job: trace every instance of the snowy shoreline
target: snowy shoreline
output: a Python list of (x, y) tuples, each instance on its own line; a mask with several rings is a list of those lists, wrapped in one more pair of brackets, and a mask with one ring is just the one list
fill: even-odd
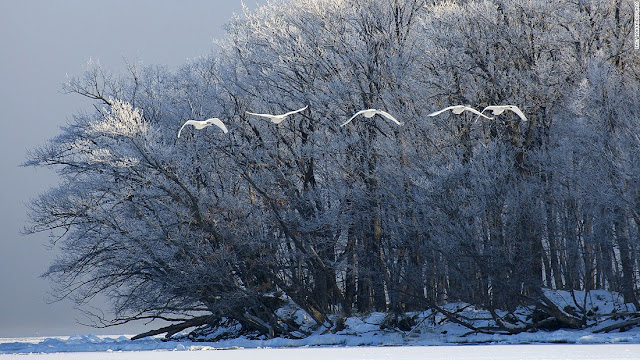
[[(509, 335), (503, 328), (530, 323), (531, 311), (523, 307), (511, 313), (510, 323), (497, 328), (495, 318), (486, 310), (478, 309), (466, 303), (451, 303), (442, 306), (441, 311), (430, 310), (403, 315), (412, 322), (404, 331), (390, 325), (393, 319), (390, 314), (379, 312), (351, 316), (343, 320), (340, 328), (335, 327), (339, 319), (333, 319), (334, 326), (329, 325), (319, 326), (303, 311), (292, 304), (281, 309), (282, 318), (292, 318), (306, 334), (300, 338), (266, 337), (244, 331), (231, 321), (228, 325), (202, 330), (196, 333), (186, 330), (169, 339), (160, 335), (133, 340), (134, 335), (76, 335), (68, 336), (0, 338), (0, 354), (38, 354), (53, 353), (159, 351), (239, 349), (287, 348), (374, 347), (397, 347), (477, 345), (570, 344), (640, 344), (640, 328), (636, 321), (637, 313), (631, 304), (624, 304), (619, 295), (600, 291), (592, 291), (588, 297), (582, 292), (548, 291), (547, 295), (564, 311), (575, 311), (576, 300), (584, 304), (582, 309), (588, 313), (584, 328), (544, 330), (540, 328), (529, 328)], [(449, 314), (455, 314), (464, 321), (452, 321)], [(508, 318), (501, 311), (499, 317)], [(640, 349), (637, 353), (640, 359)]]
[(595, 334), (588, 330), (561, 330), (549, 332), (543, 331), (510, 335), (473, 334), (464, 336), (449, 325), (444, 331), (408, 336), (398, 332), (387, 331), (363, 332), (347, 334), (314, 334), (304, 339), (284, 339), (280, 338), (261, 340), (255, 340), (242, 337), (234, 339), (206, 342), (183, 340), (167, 340), (161, 337), (155, 337), (132, 341), (130, 336), (110, 336), (80, 335), (39, 338), (0, 338), (0, 354), (35, 354), (89, 352), (173, 351), (187, 351), (245, 349), (326, 348), (339, 347), (343, 348), (362, 347), (407, 347), (469, 345), (479, 346), (486, 345), (510, 345), (575, 344), (579, 345), (596, 344), (631, 344), (640, 345), (640, 327), (621, 333)]

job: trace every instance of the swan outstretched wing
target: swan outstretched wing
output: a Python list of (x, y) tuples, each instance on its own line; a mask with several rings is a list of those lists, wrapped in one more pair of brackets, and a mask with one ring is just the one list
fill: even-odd
[(528, 120), (524, 114), (517, 106), (513, 105), (495, 105), (491, 106), (487, 106), (483, 111), (483, 112), (487, 110), (492, 111), (494, 115), (501, 115), (505, 110), (509, 110), (513, 112), (517, 115), (524, 121), (528, 121)]
[(488, 111), (492, 111), (494, 115), (499, 115), (503, 113), (507, 108), (506, 106), (491, 105), (484, 108), (482, 112)]
[(250, 115), (259, 116), (269, 118), (277, 117), (275, 115), (269, 114), (267, 114), (255, 113), (247, 111), (245, 112)]
[(438, 115), (449, 110), (452, 110), (454, 114), (460, 114), (465, 111), (469, 111), (479, 116), (480, 116), (484, 117), (488, 119), (492, 119), (492, 118), (485, 115), (481, 112), (469, 106), (461, 105), (457, 105), (453, 106), (450, 106), (440, 110), (427, 115), (432, 117)]
[(180, 138), (181, 132), (185, 126), (190, 125), (194, 126), (196, 129), (200, 130), (212, 125), (215, 125), (221, 129), (225, 133), (229, 132), (225, 125), (220, 119), (216, 118), (210, 118), (204, 121), (193, 120), (189, 120), (184, 123), (180, 129), (178, 133), (178, 138)]
[(281, 116), (285, 116), (285, 117), (302, 111), (308, 108), (308, 105), (304, 107), (297, 110), (291, 111), (284, 114)]
[(379, 110), (377, 110), (376, 113), (381, 115), (394, 122), (398, 125), (403, 125), (403, 123), (399, 121), (394, 117), (385, 111)]
[(517, 106), (511, 105), (509, 106), (509, 110), (513, 111), (515, 113), (524, 121), (528, 121), (527, 117), (524, 114)]
[(473, 108), (469, 107), (465, 107), (464, 110), (469, 111), (479, 116), (481, 116), (490, 120), (494, 118), (490, 117), (489, 117), (485, 115), (481, 112)]
[(284, 120), (287, 116), (300, 112), (308, 108), (308, 105), (304, 107), (297, 110), (291, 111), (284, 114), (278, 115), (269, 114), (255, 113), (247, 111), (245, 112), (248, 114), (252, 115), (259, 116), (271, 119), (271, 121), (277, 124), (278, 124)]
[(220, 119), (216, 118), (211, 118), (206, 120), (206, 122), (208, 122), (220, 128), (225, 134), (228, 133), (228, 130), (225, 125)]
[(356, 117), (368, 111), (370, 111), (370, 109), (365, 109), (367, 110), (362, 110), (356, 113), (349, 119), (341, 125), (340, 126), (342, 127), (346, 125), (350, 122)]
[(180, 138), (181, 132), (184, 128), (185, 126), (190, 125), (194, 125), (194, 126), (199, 123), (198, 122), (194, 120), (188, 120), (183, 124), (178, 133), (178, 136), (176, 137)]
[(450, 106), (435, 112), (428, 114), (428, 116), (433, 117), (438, 115), (444, 112), (455, 109), (460, 108), (461, 105), (457, 105), (455, 106)]

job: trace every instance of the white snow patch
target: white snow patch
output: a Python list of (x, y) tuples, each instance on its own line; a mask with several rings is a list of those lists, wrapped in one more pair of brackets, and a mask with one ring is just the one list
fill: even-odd
[[(555, 345), (488, 345), (466, 346), (438, 346), (388, 347), (356, 347), (338, 348), (334, 347), (282, 349), (240, 349), (229, 351), (189, 351), (185, 352), (169, 351), (146, 351), (124, 352), (111, 351), (99, 352), (86, 352), (19, 355), (19, 359), (36, 359), (41, 360), (58, 359), (73, 360), (134, 359), (145, 360), (149, 359), (184, 360), (190, 359), (249, 360), (261, 359), (266, 360), (296, 359), (313, 360), (335, 359), (348, 360), (356, 359), (379, 360), (397, 359), (402, 360), (437, 359), (460, 360), (514, 359), (529, 360), (607, 360), (614, 359), (618, 360), (637, 359), (640, 352), (640, 344), (612, 345), (577, 345), (557, 344)], [(0, 359), (7, 359), (13, 355), (0, 355)]]
[[(28, 338), (0, 338), (0, 358), (5, 354), (45, 354), (66, 353), (64, 358), (76, 353), (97, 353), (110, 354), (138, 352), (190, 353), (226, 349), (278, 349), (312, 347), (321, 353), (330, 348), (340, 347), (338, 354), (342, 358), (342, 351), (351, 352), (361, 350), (346, 350), (352, 348), (381, 347), (385, 350), (373, 351), (372, 359), (389, 349), (401, 346), (407, 354), (425, 346), (434, 346), (457, 349), (461, 345), (475, 344), (470, 349), (480, 348), (478, 344), (520, 345), (525, 344), (572, 344), (567, 349), (579, 349), (575, 346), (589, 344), (588, 348), (596, 349), (595, 345), (612, 344), (624, 344), (626, 347), (614, 347), (613, 350), (632, 349), (634, 358), (640, 358), (640, 327), (636, 326), (624, 332), (596, 333), (592, 332), (614, 323), (636, 311), (633, 305), (625, 304), (619, 295), (603, 291), (575, 292), (550, 291), (545, 295), (566, 312), (589, 312), (589, 327), (581, 330), (568, 330), (523, 332), (513, 335), (473, 333), (468, 328), (450, 321), (443, 314), (431, 311), (409, 314), (416, 323), (411, 330), (384, 329), (385, 314), (376, 312), (346, 319), (340, 331), (332, 330), (327, 326), (320, 326), (308, 337), (300, 339), (277, 338), (271, 339), (250, 339), (244, 336), (214, 341), (218, 336), (226, 331), (233, 333), (238, 325), (231, 322), (228, 328), (213, 329), (202, 339), (210, 341), (192, 341), (185, 337), (180, 340), (169, 340), (159, 337), (152, 337), (132, 341), (130, 336), (73, 335), (68, 337)], [(463, 303), (454, 303), (443, 306), (444, 310), (462, 315), (476, 327), (495, 325), (493, 318), (488, 312)], [(308, 329), (314, 323), (307, 314), (292, 306), (280, 310)], [(518, 321), (525, 321), (529, 313), (526, 308), (512, 314)], [(475, 350), (469, 350), (470, 359), (475, 358)], [(616, 355), (602, 358), (622, 358)], [(410, 355), (400, 358), (413, 359)], [(428, 347), (429, 351), (438, 351)], [(332, 318), (334, 325), (337, 319)]]

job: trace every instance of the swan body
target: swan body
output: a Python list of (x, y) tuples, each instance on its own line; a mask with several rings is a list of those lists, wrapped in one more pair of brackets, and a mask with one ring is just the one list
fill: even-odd
[(216, 118), (210, 118), (203, 121), (193, 120), (189, 120), (184, 123), (180, 129), (178, 133), (178, 138), (180, 138), (181, 132), (185, 126), (190, 125), (194, 126), (196, 129), (201, 130), (209, 126), (215, 125), (221, 129), (226, 134), (228, 130), (225, 125), (220, 119)]
[(270, 121), (276, 124), (280, 124), (285, 118), (291, 115), (302, 111), (308, 108), (308, 105), (304, 107), (297, 110), (291, 111), (284, 114), (277, 115), (248, 112), (248, 110), (246, 113), (251, 115), (264, 117), (270, 119)]
[(471, 107), (463, 105), (456, 105), (454, 106), (450, 106), (435, 112), (428, 114), (428, 116), (433, 117), (438, 115), (444, 112), (451, 110), (454, 114), (458, 115), (463, 113), (464, 111), (468, 111), (480, 116), (484, 117), (488, 119), (494, 119), (483, 114), (479, 111)]
[(375, 109), (365, 109), (367, 110), (362, 110), (354, 114), (351, 118), (341, 125), (340, 126), (342, 127), (346, 125), (350, 122), (356, 117), (360, 115), (362, 115), (366, 118), (371, 118), (375, 116), (376, 115), (380, 115), (390, 120), (398, 125), (403, 125), (403, 123), (399, 121), (391, 115), (388, 113), (384, 111)]
[(524, 121), (528, 121), (528, 120), (524, 114), (517, 106), (511, 105), (496, 105), (492, 106), (488, 106), (484, 108), (482, 112), (488, 111), (492, 111), (494, 115), (500, 115), (506, 110), (512, 111), (513, 112), (517, 115)]

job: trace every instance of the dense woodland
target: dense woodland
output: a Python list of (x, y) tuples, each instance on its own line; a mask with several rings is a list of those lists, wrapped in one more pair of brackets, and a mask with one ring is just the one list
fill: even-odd
[[(519, 306), (532, 306), (567, 327), (582, 327), (585, 317), (563, 311), (546, 300), (543, 289), (614, 290), (639, 309), (640, 221), (640, 51), (633, 49), (633, 3), (619, 0), (432, 1), (416, 0), (298, 0), (286, 2), (277, 1), (229, 20), (226, 38), (219, 40), (211, 53), (170, 72), (166, 67), (129, 63), (127, 73), (115, 74), (95, 64), (65, 85), (65, 91), (94, 99), (95, 109), (76, 114), (56, 138), (30, 152), (26, 165), (55, 168), (61, 184), (32, 201), (30, 232), (49, 232), (61, 253), (47, 273), (61, 297), (70, 297), (82, 304), (103, 293), (113, 302), (112, 316), (99, 316), (100, 325), (117, 324), (137, 319), (161, 318), (178, 324), (162, 330), (171, 334), (189, 326), (213, 326), (225, 319), (267, 336), (292, 336), (296, 324), (278, 311), (285, 300), (295, 304), (321, 325), (352, 314), (382, 311), (394, 314), (440, 308), (443, 304), (460, 301), (494, 312), (499, 326), (504, 324), (494, 310), (512, 311)], [(465, 113), (426, 116), (437, 109), (463, 103), (481, 109), (489, 105), (515, 104), (529, 117), (526, 123), (510, 112), (488, 120)], [(203, 120), (210, 117), (220, 117), (230, 130), (185, 128), (178, 139), (177, 132), (187, 119)], [(366, 108), (384, 109), (404, 123), (401, 127), (381, 117), (359, 118), (340, 128), (353, 113)], [(245, 111), (278, 114), (309, 106), (277, 125)]]

